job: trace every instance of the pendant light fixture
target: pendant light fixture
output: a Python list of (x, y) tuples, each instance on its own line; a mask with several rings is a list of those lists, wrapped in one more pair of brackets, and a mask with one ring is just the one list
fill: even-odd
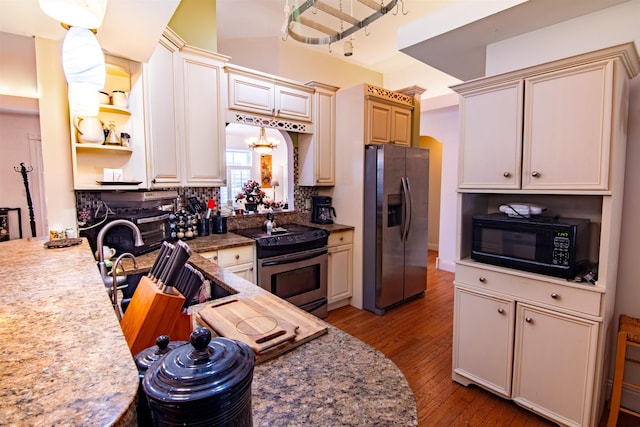
[(106, 76), (106, 69), (104, 55), (95, 35), (96, 29), (101, 26), (106, 9), (107, 0), (39, 0), (40, 7), (47, 15), (60, 22), (68, 31), (63, 42), (62, 57), (63, 69), (68, 85), (68, 97), (71, 116), (81, 116), (86, 117), (97, 116), (99, 111), (99, 102), (98, 91), (104, 87)]
[(367, 31), (368, 25), (395, 9), (394, 15), (398, 14), (398, 9), (401, 5), (402, 15), (408, 14), (404, 7), (404, 0), (350, 0), (350, 9), (348, 13), (343, 6), (343, 0), (309, 0), (303, 1), (299, 4), (297, 0), (293, 0), (293, 4), (289, 7), (289, 0), (285, 0), (285, 21), (282, 30), (284, 40), (289, 37), (299, 42), (315, 45), (330, 44), (341, 40), (349, 38), (344, 46), (344, 56), (351, 56), (353, 52), (353, 34), (362, 29), (366, 29), (364, 34), (369, 35)]
[(268, 139), (266, 136), (266, 132), (264, 127), (261, 127), (259, 136), (257, 137), (248, 138), (246, 141), (248, 147), (259, 153), (263, 154), (268, 153), (277, 148), (279, 141), (275, 138), (269, 137)]

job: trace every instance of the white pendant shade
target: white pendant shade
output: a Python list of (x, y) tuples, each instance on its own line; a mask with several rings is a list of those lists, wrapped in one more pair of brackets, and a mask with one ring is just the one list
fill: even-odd
[(106, 9), (107, 0), (39, 0), (40, 7), (47, 15), (60, 22), (73, 27), (79, 27), (91, 29), (98, 29), (102, 24)]
[(106, 69), (104, 55), (95, 36), (89, 29), (77, 27), (70, 27), (63, 43), (62, 59), (64, 72), (69, 88), (69, 104), (71, 114), (81, 116), (97, 116), (99, 105), (98, 91), (104, 87), (106, 76)]

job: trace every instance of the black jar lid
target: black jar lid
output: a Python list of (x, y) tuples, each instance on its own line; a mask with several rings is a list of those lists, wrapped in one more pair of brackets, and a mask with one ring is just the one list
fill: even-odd
[(145, 374), (142, 383), (143, 388), (149, 399), (167, 403), (185, 403), (218, 398), (227, 399), (229, 395), (247, 387), (252, 381), (255, 356), (250, 347), (245, 343), (227, 338), (219, 337), (212, 339), (211, 332), (205, 328), (198, 328), (191, 333), (190, 338), (191, 345), (183, 345), (172, 350), (149, 368)]
[(189, 343), (186, 341), (175, 341), (171, 342), (169, 335), (161, 335), (156, 340), (156, 345), (145, 349), (135, 355), (134, 359), (140, 375), (142, 377), (150, 366), (170, 351), (177, 347)]

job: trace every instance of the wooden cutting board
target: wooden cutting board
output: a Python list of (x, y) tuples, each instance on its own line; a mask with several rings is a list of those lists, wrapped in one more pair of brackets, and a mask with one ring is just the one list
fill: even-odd
[(196, 320), (203, 326), (207, 327), (218, 335), (244, 342), (252, 348), (256, 356), (257, 363), (270, 359), (317, 337), (327, 332), (327, 325), (320, 320), (289, 305), (270, 293), (244, 298), (227, 297), (223, 300), (212, 302), (196, 314)]

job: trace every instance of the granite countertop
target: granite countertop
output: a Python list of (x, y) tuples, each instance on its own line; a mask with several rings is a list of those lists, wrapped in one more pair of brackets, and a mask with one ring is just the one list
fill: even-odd
[(138, 372), (103, 284), (87, 240), (76, 246), (48, 249), (43, 246), (47, 238), (29, 238), (0, 243), (0, 340), (2, 344), (0, 348), (0, 423), (15, 426), (90, 425), (127, 425), (135, 416), (135, 401), (139, 382)]
[[(135, 420), (135, 401), (139, 382), (137, 370), (86, 241), (80, 245), (56, 249), (44, 249), (45, 238), (31, 238), (0, 243), (0, 283), (3, 287), (0, 329), (3, 346), (0, 351), (1, 419), (10, 425), (126, 425)], [(415, 398), (404, 376), (394, 363), (375, 349), (327, 323), (327, 333), (274, 359), (256, 365), (252, 386), (252, 406), (254, 426), (285, 426), (290, 425), (321, 426), (331, 425), (350, 426), (373, 425), (398, 426), (417, 426), (417, 414)], [(263, 289), (212, 263), (195, 252), (215, 250), (254, 243), (250, 240), (229, 232), (209, 238), (203, 237), (188, 242), (194, 251), (188, 261), (211, 280), (239, 298), (265, 293)], [(202, 304), (190, 307), (192, 313), (202, 308)], [(151, 265), (156, 255), (152, 253), (147, 257)]]

